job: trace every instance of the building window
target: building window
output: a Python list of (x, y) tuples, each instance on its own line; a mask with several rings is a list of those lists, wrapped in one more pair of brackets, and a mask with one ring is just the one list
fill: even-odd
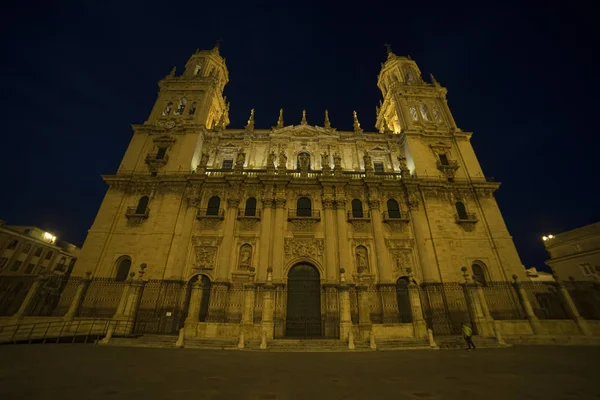
[(50, 251), (46, 254), (45, 260), (50, 260), (52, 257), (53, 253), (54, 252)]
[(115, 279), (116, 281), (120, 281), (122, 282), (127, 280), (131, 266), (131, 259), (127, 256), (123, 257), (121, 257), (117, 262), (117, 266)]
[(218, 196), (214, 196), (209, 199), (207, 207), (206, 215), (215, 216), (219, 216), (220, 199)]
[(391, 218), (400, 218), (401, 216), (399, 204), (396, 200), (392, 199), (387, 200), (388, 217)]
[(353, 199), (351, 203), (352, 209), (352, 214), (353, 218), (362, 218), (364, 217), (363, 208), (362, 202), (358, 199)]
[(225, 159), (223, 160), (222, 169), (227, 170), (232, 170), (233, 168), (233, 159)]
[(3, 258), (0, 258), (0, 272), (2, 271), (3, 267), (7, 264), (8, 260), (9, 259), (5, 257), (1, 257)]
[(245, 207), (244, 215), (247, 216), (256, 216), (256, 206), (257, 202), (255, 198), (251, 197), (246, 200)]
[(583, 263), (585, 264), (580, 264), (579, 266), (582, 271), (584, 275), (594, 275), (596, 272), (590, 263)]
[(440, 154), (438, 155), (441, 165), (447, 166), (449, 165), (449, 161), (447, 155), (445, 154)]
[(166, 154), (167, 148), (165, 147), (159, 147), (158, 151), (156, 155), (156, 159), (159, 160), (165, 159), (164, 158)]
[(396, 285), (396, 295), (398, 307), (399, 315), (399, 319), (400, 323), (408, 323), (412, 322), (412, 314), (410, 298), (409, 293), (409, 281), (407, 277), (402, 277), (397, 280)]
[(18, 260), (16, 260), (13, 264), (11, 268), (9, 269), (12, 271), (18, 271), (21, 265), (22, 265), (22, 261)]
[(30, 252), (32, 247), (31, 244), (26, 244), (21, 250), (22, 253), (28, 253)]
[(420, 106), (420, 110), (423, 120), (428, 121), (430, 120), (429, 113), (429, 111), (427, 105), (423, 103), (421, 103)]
[(405, 66), (404, 69), (404, 74), (406, 82), (413, 82), (415, 79), (415, 75), (411, 67)]
[(474, 263), (472, 266), (472, 272), (473, 280), (485, 286), (487, 284), (486, 275), (486, 267), (480, 263)]
[(468, 217), (465, 205), (461, 202), (456, 202), (455, 206), (457, 211), (458, 217), (459, 219), (464, 220), (468, 219)]
[(137, 205), (135, 213), (139, 215), (141, 215), (146, 214), (146, 210), (148, 205), (149, 199), (149, 197), (148, 196), (144, 196), (140, 198)]
[(8, 249), (12, 250), (16, 249), (17, 245), (18, 245), (18, 241), (16, 240), (12, 240), (9, 244), (7, 248)]
[(65, 268), (66, 258), (62, 256), (56, 268), (59, 271), (64, 272)]
[(383, 162), (374, 162), (374, 169), (375, 173), (384, 173), (384, 166)]
[(35, 264), (31, 263), (30, 262), (24, 271), (25, 274), (31, 274), (33, 271), (35, 267)]
[(195, 102), (194, 101), (191, 105), (191, 106), (189, 110), (189, 115), (191, 116), (195, 114), (197, 106), (197, 103)]
[(182, 97), (180, 100), (178, 107), (175, 113), (175, 115), (182, 115), (184, 112), (187, 102), (187, 101), (186, 97)]
[(37, 257), (41, 256), (43, 249), (40, 247), (38, 247), (35, 252), (34, 255), (36, 257)]
[(413, 121), (418, 121), (418, 115), (417, 111), (415, 107), (410, 107), (409, 112), (410, 110), (411, 117)]
[(307, 197), (302, 197), (297, 200), (297, 206), (296, 215), (298, 216), (307, 217), (311, 217), (312, 215), (312, 211), (311, 200)]
[(166, 116), (170, 114), (172, 110), (173, 106), (173, 103), (171, 102), (169, 102), (163, 112), (162, 115)]

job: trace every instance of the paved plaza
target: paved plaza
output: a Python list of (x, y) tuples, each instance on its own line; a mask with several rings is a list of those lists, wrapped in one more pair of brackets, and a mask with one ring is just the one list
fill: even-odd
[(273, 353), (112, 347), (78, 344), (40, 345), (0, 345), (0, 399), (198, 399), (409, 399), (600, 399), (597, 362), (600, 358), (600, 347), (516, 347), (505, 349), (482, 349), (471, 352), (462, 350), (369, 352), (361, 353)]

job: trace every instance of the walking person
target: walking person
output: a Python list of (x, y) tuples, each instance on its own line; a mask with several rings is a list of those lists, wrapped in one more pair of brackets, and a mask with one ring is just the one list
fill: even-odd
[(477, 348), (473, 342), (472, 337), (472, 329), (465, 321), (462, 325), (462, 330), (463, 336), (467, 344), (467, 350), (470, 351), (472, 346), (473, 349)]

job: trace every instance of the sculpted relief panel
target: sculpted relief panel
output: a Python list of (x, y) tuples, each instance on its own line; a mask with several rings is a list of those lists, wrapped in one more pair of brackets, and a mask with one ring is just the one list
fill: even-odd
[(324, 246), (324, 239), (314, 239), (286, 238), (285, 241), (284, 247), (286, 259), (290, 259), (296, 257), (309, 257), (320, 260), (322, 257)]

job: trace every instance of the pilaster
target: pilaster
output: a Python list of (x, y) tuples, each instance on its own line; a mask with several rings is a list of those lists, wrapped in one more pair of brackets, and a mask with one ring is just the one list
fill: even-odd
[(74, 297), (67, 312), (63, 318), (65, 320), (72, 320), (76, 317), (78, 313), (88, 287), (91, 281), (91, 272), (88, 271), (83, 279), (78, 286)]

